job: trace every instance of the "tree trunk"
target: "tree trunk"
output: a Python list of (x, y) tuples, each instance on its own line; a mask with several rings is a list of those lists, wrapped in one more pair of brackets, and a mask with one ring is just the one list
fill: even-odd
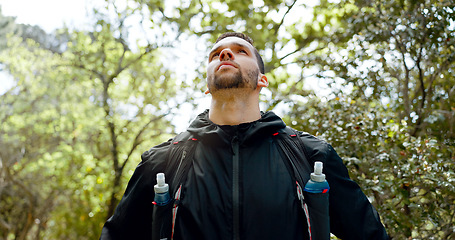
[(116, 195), (119, 191), (120, 185), (121, 175), (122, 177), (121, 169), (117, 169), (113, 183), (112, 191), (111, 196), (109, 202), (107, 214), (106, 219), (107, 219), (113, 215), (116, 207), (119, 201), (116, 196)]

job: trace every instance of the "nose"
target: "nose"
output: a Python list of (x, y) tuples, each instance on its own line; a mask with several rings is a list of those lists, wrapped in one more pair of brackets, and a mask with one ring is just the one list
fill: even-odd
[(230, 60), (234, 60), (234, 55), (230, 48), (226, 48), (221, 51), (219, 56), (220, 60), (221, 61)]

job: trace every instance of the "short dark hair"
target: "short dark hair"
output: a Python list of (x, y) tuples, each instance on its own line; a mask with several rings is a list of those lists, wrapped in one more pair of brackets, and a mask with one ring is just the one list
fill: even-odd
[(243, 39), (252, 45), (255, 51), (255, 53), (260, 71), (263, 75), (265, 72), (265, 68), (263, 60), (255, 46), (253, 44), (253, 40), (247, 35), (243, 33), (237, 32), (227, 32), (220, 35), (215, 42), (216, 43), (217, 43), (221, 40), (228, 37), (237, 37)]

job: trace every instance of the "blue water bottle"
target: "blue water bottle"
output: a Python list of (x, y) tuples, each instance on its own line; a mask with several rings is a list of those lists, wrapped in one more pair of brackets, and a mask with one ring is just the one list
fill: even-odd
[(315, 162), (314, 167), (314, 171), (315, 172), (311, 173), (310, 179), (305, 186), (304, 191), (311, 193), (323, 193), (321, 194), (328, 193), (328, 192), (330, 188), (328, 182), (326, 181), (325, 174), (322, 173), (323, 165), (323, 163), (318, 161), (319, 162)]
[(169, 188), (168, 184), (165, 183), (165, 177), (164, 173), (158, 173), (156, 177), (157, 181), (157, 183), (154, 187), (155, 195), (153, 204), (160, 206), (163, 206), (168, 204), (171, 200), (169, 193)]
[(313, 240), (326, 240), (330, 239), (330, 230), (329, 207), (329, 190), (330, 188), (325, 176), (322, 172), (323, 168), (323, 162), (315, 162), (314, 167), (314, 171), (315, 172), (311, 173), (310, 179), (307, 183), (304, 188), (305, 196), (305, 202), (307, 203), (311, 227), (310, 238)]
[(156, 175), (157, 183), (154, 187), (155, 194), (153, 204), (154, 204), (153, 209), (152, 218), (153, 220), (151, 225), (152, 229), (152, 240), (156, 240), (171, 239), (172, 233), (172, 228), (173, 224), (172, 219), (173, 215), (172, 210), (173, 205), (172, 203), (173, 199), (171, 199), (169, 192), (169, 185), (165, 183), (165, 177), (164, 173), (159, 173)]

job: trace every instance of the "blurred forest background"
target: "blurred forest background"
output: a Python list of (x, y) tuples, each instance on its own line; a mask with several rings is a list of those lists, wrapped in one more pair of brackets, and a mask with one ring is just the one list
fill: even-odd
[[(455, 3), (451, 0), (323, 0), (307, 5), (306, 1), (286, 0), (170, 0), (105, 0), (104, 6), (89, 12), (93, 23), (80, 29), (62, 28), (48, 34), (39, 27), (16, 23), (14, 16), (0, 15), (0, 62), (1, 84), (7, 84), (6, 75), (11, 86), (0, 94), (0, 239), (98, 239), (104, 222), (113, 212), (135, 167), (139, 162), (141, 153), (175, 134), (177, 125), (187, 124), (175, 120), (181, 114), (196, 116), (205, 88), (206, 55), (215, 37), (226, 31), (242, 31), (252, 36), (265, 61), (270, 87), (264, 90), (262, 110), (275, 110), (294, 128), (308, 132), (330, 142), (342, 157), (351, 172), (351, 177), (359, 183), (380, 214), (390, 236), (396, 239), (455, 239)], [(195, 59), (184, 59), (196, 66), (192, 71), (182, 72), (185, 64), (177, 63), (182, 41), (194, 42)]]

